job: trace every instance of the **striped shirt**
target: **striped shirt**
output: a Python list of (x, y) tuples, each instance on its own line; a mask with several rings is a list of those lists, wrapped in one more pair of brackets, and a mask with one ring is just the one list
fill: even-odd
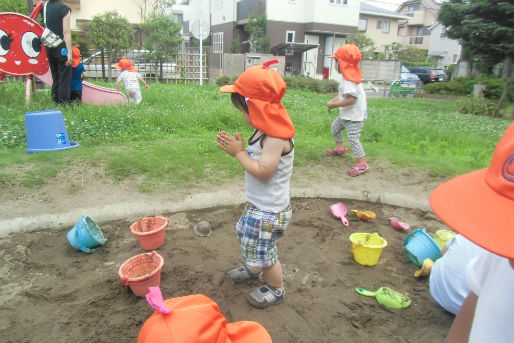
[(139, 80), (142, 76), (137, 72), (132, 72), (127, 70), (123, 70), (120, 74), (117, 79), (117, 81), (123, 82), (126, 90), (138, 90), (140, 89), (139, 84)]

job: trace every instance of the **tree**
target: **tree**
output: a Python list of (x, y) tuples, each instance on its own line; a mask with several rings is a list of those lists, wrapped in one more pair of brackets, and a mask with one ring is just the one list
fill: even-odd
[(404, 63), (411, 63), (409, 64), (418, 63), (426, 63), (427, 61), (428, 54), (428, 50), (424, 49), (421, 49), (417, 47), (408, 45), (405, 50), (402, 50), (398, 52), (398, 56), (400, 60)]
[(402, 47), (402, 46), (400, 43), (394, 42), (390, 45), (386, 45), (384, 48), (384, 51), (386, 55), (386, 59), (397, 59), (399, 54), (399, 52)]
[[(102, 14), (94, 16), (90, 24), (90, 29), (89, 36), (94, 45), (99, 49), (105, 50), (107, 57), (107, 62), (109, 66), (113, 64), (113, 58), (120, 55), (123, 52), (131, 49), (135, 46), (134, 29), (125, 17), (120, 16), (116, 11), (109, 11)], [(108, 68), (108, 81), (111, 82), (112, 73), (111, 68)]]
[[(504, 77), (509, 78), (514, 50), (514, 1), (496, 0), (451, 0), (442, 5), (437, 19), (446, 27), (446, 31), (449, 38), (458, 39), (464, 50), (471, 54), (475, 60), (480, 61), (482, 65), (487, 66), (487, 72), (491, 72), (494, 65), (504, 61)], [(505, 98), (502, 93), (495, 116), (499, 116)], [(508, 79), (507, 88), (513, 81)], [(507, 92), (504, 88), (505, 96)]]
[(348, 35), (347, 39), (347, 43), (353, 43), (358, 46), (361, 51), (363, 59), (371, 59), (374, 57), (375, 51), (375, 44), (373, 40), (362, 33), (360, 32), (356, 34), (354, 34)]
[(244, 27), (245, 32), (249, 34), (250, 52), (259, 53), (269, 53), (271, 46), (271, 38), (266, 35), (267, 23), (267, 19), (265, 15), (261, 16), (250, 16), (248, 22)]
[(153, 61), (154, 61), (155, 71), (155, 81), (157, 82), (159, 78), (159, 75), (162, 75), (162, 63), (171, 59), (172, 54), (178, 52), (178, 47), (182, 39), (180, 34), (181, 26), (170, 17), (160, 14), (154, 13), (149, 16), (146, 22), (141, 25), (143, 33), (143, 46), (148, 50), (147, 57)]
[(1, 1), (0, 2), (0, 13), (3, 12), (14, 12), (26, 15), (28, 14), (27, 0), (3, 0)]

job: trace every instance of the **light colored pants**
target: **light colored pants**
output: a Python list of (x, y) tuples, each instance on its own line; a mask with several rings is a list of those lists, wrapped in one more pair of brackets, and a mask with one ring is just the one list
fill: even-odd
[(331, 131), (333, 136), (336, 143), (341, 143), (345, 141), (342, 134), (342, 130), (346, 130), (347, 134), (348, 142), (352, 150), (353, 154), (355, 158), (361, 158), (365, 156), (364, 150), (360, 141), (360, 137), (365, 121), (351, 121), (342, 119), (338, 116), (331, 124)]
[(128, 101), (131, 103), (139, 104), (142, 100), (141, 92), (140, 89), (127, 89)]

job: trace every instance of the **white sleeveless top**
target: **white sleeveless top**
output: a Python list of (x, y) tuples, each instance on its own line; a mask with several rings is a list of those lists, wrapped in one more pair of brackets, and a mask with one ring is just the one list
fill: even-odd
[[(290, 201), (289, 191), (290, 179), (292, 173), (294, 157), (294, 142), (291, 138), (292, 149), (288, 152), (282, 154), (276, 171), (270, 178), (264, 181), (257, 178), (245, 170), (246, 201), (252, 204), (261, 210), (276, 213), (280, 212), (288, 206)], [(263, 135), (253, 140), (258, 130), (256, 130), (248, 142), (247, 153), (255, 160), (260, 160), (262, 155), (262, 140), (267, 135)]]

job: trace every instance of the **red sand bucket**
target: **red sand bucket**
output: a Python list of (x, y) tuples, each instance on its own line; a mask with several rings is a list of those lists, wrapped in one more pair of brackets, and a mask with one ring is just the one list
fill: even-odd
[(122, 286), (127, 287), (128, 286), (135, 295), (141, 297), (145, 296), (148, 291), (148, 287), (160, 287), (160, 281), (161, 271), (164, 261), (161, 255), (154, 251), (150, 253), (146, 253), (134, 256), (123, 263), (118, 270), (118, 275), (122, 281)]
[(158, 216), (153, 217), (146, 217), (137, 221), (130, 226), (130, 230), (137, 238), (142, 248), (149, 251), (157, 249), (164, 244), (165, 233), (165, 229), (169, 223), (169, 219), (164, 217)]

